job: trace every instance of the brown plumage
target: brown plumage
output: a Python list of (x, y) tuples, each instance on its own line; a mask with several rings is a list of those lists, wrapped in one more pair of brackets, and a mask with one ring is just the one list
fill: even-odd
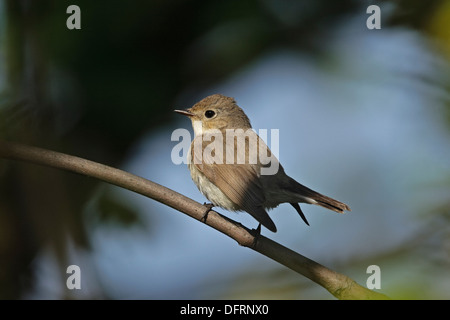
[(347, 205), (310, 189), (302, 185), (288, 176), (276, 158), (264, 142), (251, 128), (250, 120), (232, 98), (217, 94), (205, 98), (188, 110), (174, 110), (177, 112), (189, 116), (194, 127), (195, 137), (191, 144), (191, 149), (188, 156), (188, 166), (190, 170), (192, 179), (202, 193), (216, 206), (233, 211), (246, 211), (264, 226), (275, 233), (277, 228), (265, 210), (276, 207), (281, 203), (290, 203), (296, 210), (305, 222), (309, 225), (298, 203), (304, 203), (315, 204), (340, 213), (351, 210)]

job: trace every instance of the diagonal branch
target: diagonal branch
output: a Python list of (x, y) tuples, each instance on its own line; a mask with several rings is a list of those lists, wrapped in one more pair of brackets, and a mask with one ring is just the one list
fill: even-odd
[[(135, 192), (158, 201), (186, 214), (197, 220), (202, 221), (206, 208), (201, 204), (172, 190), (151, 181), (124, 171), (85, 159), (49, 150), (10, 142), (0, 141), (0, 157), (15, 160), (19, 160), (70, 171), (98, 179)], [(386, 295), (362, 287), (350, 278), (334, 271), (275, 242), (261, 235), (255, 237), (254, 232), (238, 223), (211, 210), (205, 223), (235, 240), (241, 245), (252, 249), (303, 275), (326, 289), (334, 296), (339, 299), (389, 299)]]

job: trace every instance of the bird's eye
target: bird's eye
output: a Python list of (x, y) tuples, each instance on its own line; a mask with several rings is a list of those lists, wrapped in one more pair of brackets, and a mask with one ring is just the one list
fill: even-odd
[(215, 116), (215, 112), (211, 110), (207, 110), (205, 113), (205, 117), (207, 118), (211, 118)]

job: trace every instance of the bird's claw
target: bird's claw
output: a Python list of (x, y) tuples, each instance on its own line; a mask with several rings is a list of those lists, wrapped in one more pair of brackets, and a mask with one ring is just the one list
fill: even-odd
[(211, 203), (206, 203), (206, 201), (203, 205), (207, 208), (203, 215), (201, 219), (202, 222), (206, 223), (207, 218), (209, 213), (212, 209), (215, 206)]
[(259, 223), (257, 228), (256, 229), (252, 229), (252, 233), (254, 234), (254, 238), (252, 246), (253, 248), (256, 247), (257, 242), (261, 234), (261, 223)]

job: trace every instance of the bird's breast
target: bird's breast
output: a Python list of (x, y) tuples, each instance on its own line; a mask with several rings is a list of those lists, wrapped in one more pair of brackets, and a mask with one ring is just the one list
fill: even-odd
[(213, 183), (197, 168), (195, 164), (188, 162), (188, 167), (190, 171), (192, 180), (203, 195), (212, 203), (216, 206), (223, 208), (230, 211), (237, 211), (241, 210), (237, 204), (232, 201)]

